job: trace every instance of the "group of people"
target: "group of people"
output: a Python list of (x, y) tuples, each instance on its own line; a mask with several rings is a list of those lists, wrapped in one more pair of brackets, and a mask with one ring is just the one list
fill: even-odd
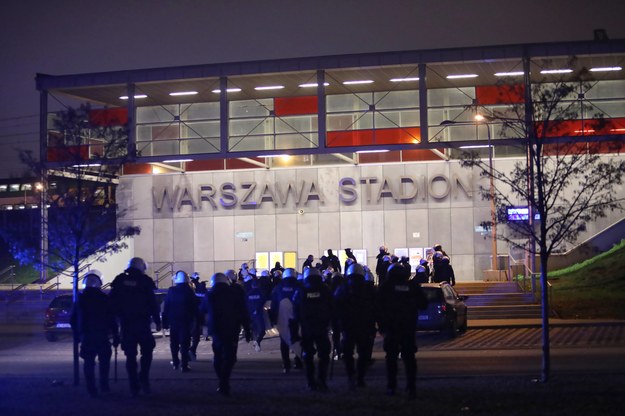
[(151, 328), (152, 322), (158, 332), (162, 327), (170, 330), (171, 366), (184, 372), (190, 371), (189, 361), (195, 360), (203, 327), (212, 342), (213, 366), (218, 379), (218, 393), (230, 396), (230, 376), (236, 360), (239, 341), (242, 337), (258, 351), (268, 329), (275, 328), (280, 335), (280, 348), (283, 372), (288, 373), (294, 368), (304, 368), (308, 389), (325, 391), (333, 360), (343, 359), (350, 389), (366, 386), (365, 377), (372, 360), (373, 344), (378, 331), (383, 337), (387, 375), (387, 394), (394, 395), (397, 388), (397, 362), (400, 355), (405, 365), (407, 395), (412, 399), (416, 394), (416, 312), (427, 304), (419, 283), (443, 279), (455, 283), (448, 257), (437, 244), (430, 263), (420, 264), (413, 278), (408, 260), (394, 258), (381, 246), (376, 269), (378, 285), (368, 267), (358, 263), (351, 250), (346, 250), (348, 257), (343, 266), (331, 250), (315, 265), (311, 254), (304, 263), (300, 274), (294, 268), (283, 268), (278, 261), (271, 271), (258, 272), (243, 262), (238, 273), (231, 269), (213, 274), (208, 289), (197, 273), (190, 276), (182, 270), (176, 272), (163, 302), (162, 314), (155, 295), (155, 283), (145, 274), (148, 265), (139, 257), (131, 259), (127, 269), (112, 281), (110, 295), (101, 291), (101, 275), (95, 270), (84, 275), (84, 289), (76, 301), (72, 315), (72, 326), (84, 363), (84, 373), (88, 393), (93, 396), (98, 394), (95, 377), (95, 358), (99, 361), (99, 390), (107, 393), (112, 344), (116, 349), (119, 344), (126, 356), (126, 368), (132, 396), (150, 392), (149, 374), (155, 342)]

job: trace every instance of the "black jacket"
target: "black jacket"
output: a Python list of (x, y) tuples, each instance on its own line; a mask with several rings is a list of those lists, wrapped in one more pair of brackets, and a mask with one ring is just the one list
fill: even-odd
[(109, 297), (98, 288), (87, 287), (83, 292), (79, 294), (76, 302), (73, 307), (70, 320), (75, 337), (83, 344), (95, 345), (106, 345), (109, 341), (109, 337), (118, 338), (118, 328)]
[(333, 296), (328, 286), (323, 283), (320, 276), (310, 277), (296, 293), (294, 297), (294, 311), (295, 319), (300, 325), (302, 332), (302, 336), (319, 335), (327, 335), (333, 315)]
[(161, 323), (160, 308), (156, 300), (154, 283), (151, 278), (138, 270), (133, 268), (129, 268), (123, 273), (117, 276), (112, 282), (110, 295), (114, 310), (117, 315), (120, 319), (122, 326), (126, 323), (150, 325), (152, 319), (159, 327)]
[(183, 283), (170, 287), (164, 300), (163, 307), (163, 327), (168, 328), (171, 326), (182, 326), (187, 325), (191, 326), (197, 317), (198, 309), (198, 299), (193, 289), (189, 284)]
[(336, 314), (339, 321), (341, 330), (346, 333), (365, 334), (375, 334), (375, 287), (369, 282), (365, 281), (363, 276), (354, 275), (348, 278), (342, 285), (338, 287), (334, 294), (336, 305)]
[(201, 306), (201, 310), (206, 316), (206, 321), (209, 335), (229, 341), (233, 341), (237, 340), (242, 326), (247, 334), (250, 330), (250, 318), (244, 297), (241, 290), (226, 283), (217, 283), (208, 291), (203, 300)]

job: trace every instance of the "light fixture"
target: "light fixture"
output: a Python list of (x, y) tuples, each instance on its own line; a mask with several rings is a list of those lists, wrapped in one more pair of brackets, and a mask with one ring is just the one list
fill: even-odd
[(373, 80), (351, 80), (349, 81), (344, 81), (343, 84), (346, 85), (351, 85), (366, 84), (370, 84), (374, 82)]
[(263, 86), (255, 87), (254, 89), (258, 91), (269, 90), (276, 90), (286, 88), (282, 85), (274, 85), (272, 86)]
[(394, 78), (389, 80), (389, 81), (394, 82), (407, 82), (418, 81), (419, 79), (419, 77), (410, 77), (408, 78)]
[[(147, 98), (148, 96), (144, 94), (137, 94), (139, 95), (134, 95), (134, 99), (138, 99)], [(120, 96), (119, 99), (124, 100), (128, 100), (129, 98), (129, 96)]]
[(179, 92), (172, 92), (168, 94), (171, 96), (184, 96), (195, 95), (199, 93), (196, 91), (181, 91)]
[(615, 67), (600, 67), (592, 68), (588, 71), (593, 72), (603, 72), (618, 71), (622, 70), (622, 67), (618, 66), (613, 66)]
[[(243, 91), (239, 88), (228, 88), (227, 87), (226, 92), (238, 92)], [(220, 89), (216, 89), (211, 91), (214, 93), (218, 93), (217, 94), (221, 93), (221, 91)]]
[[(304, 84), (300, 84), (299, 87), (304, 88), (317, 87), (318, 85), (318, 83), (306, 83)], [(325, 86), (329, 86), (329, 84), (328, 82), (324, 82), (323, 85)]]
[(525, 75), (523, 71), (513, 71), (511, 72), (498, 72), (494, 74), (494, 76), (499, 77), (505, 77), (512, 76), (510, 77), (519, 76)]
[(467, 145), (463, 146), (459, 146), (460, 149), (471, 149), (484, 148), (488, 148), (491, 146), (489, 145)]
[(573, 70), (569, 68), (565, 68), (561, 69), (557, 69), (541, 70), (540, 73), (543, 74), (560, 74), (569, 73), (573, 72)]
[(259, 155), (256, 157), (261, 158), (282, 158), (287, 157), (288, 159), (289, 155), (287, 154), (276, 154), (274, 155)]
[(370, 153), (381, 153), (390, 152), (390, 150), (386, 149), (381, 149), (377, 150), (366, 150), (356, 151), (355, 153), (359, 154)]
[(447, 75), (446, 78), (449, 79), (457, 79), (470, 78), (474, 78), (478, 77), (478, 74), (454, 74), (452, 75)]
[(72, 167), (98, 167), (102, 165), (99, 163), (93, 163), (91, 164), (80, 164), (72, 165)]
[(192, 159), (173, 159), (171, 160), (163, 160), (162, 163), (176, 163), (191, 162), (194, 160)]

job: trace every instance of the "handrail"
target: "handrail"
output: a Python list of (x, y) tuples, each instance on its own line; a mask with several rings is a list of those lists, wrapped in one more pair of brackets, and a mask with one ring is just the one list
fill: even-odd
[[(173, 262), (169, 262), (167, 263), (166, 263), (158, 269), (154, 271), (155, 276), (154, 280), (157, 288), (159, 287), (159, 283), (166, 277), (169, 276), (173, 276), (174, 273), (173, 268)], [(166, 274), (165, 272), (161, 277), (161, 274), (164, 270), (166, 270)], [(168, 270), (165, 269), (170, 269)]]
[(42, 293), (48, 292), (55, 288), (59, 288), (57, 287), (60, 286), (60, 283), (56, 282), (54, 283), (43, 289), (42, 288)]
[[(14, 279), (15, 275), (15, 265), (11, 265), (0, 271), (0, 283), (1, 283), (9, 279), (15, 280)], [(7, 274), (7, 276), (2, 277), (4, 276), (3, 275)]]

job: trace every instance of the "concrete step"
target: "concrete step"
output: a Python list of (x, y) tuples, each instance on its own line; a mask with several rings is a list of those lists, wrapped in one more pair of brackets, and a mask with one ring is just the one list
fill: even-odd
[(465, 295), (488, 293), (511, 293), (520, 292), (518, 285), (514, 282), (458, 282), (455, 286), (456, 291), (460, 294), (467, 294)]
[(491, 293), (487, 294), (479, 294), (469, 295), (468, 299), (464, 302), (470, 307), (483, 306), (512, 305), (527, 304), (531, 304), (535, 303), (534, 298), (532, 294), (518, 293), (506, 293), (496, 294)]
[(541, 305), (513, 305), (491, 306), (477, 306), (468, 308), (468, 319), (478, 320), (481, 319), (530, 319), (535, 318), (537, 319), (541, 317)]

